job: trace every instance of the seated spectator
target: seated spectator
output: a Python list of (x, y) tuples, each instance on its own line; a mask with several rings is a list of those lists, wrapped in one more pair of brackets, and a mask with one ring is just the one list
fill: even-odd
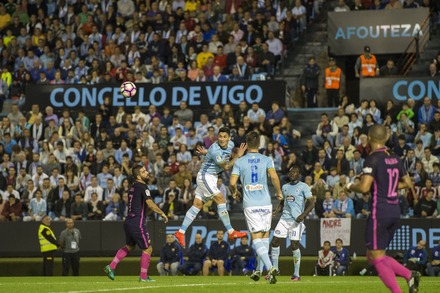
[(315, 267), (315, 271), (314, 276), (332, 276), (333, 274), (333, 267), (335, 255), (334, 254), (330, 249), (331, 245), (330, 241), (325, 241), (323, 247), (323, 249), (318, 252), (318, 262)]
[(92, 193), (90, 202), (88, 202), (88, 219), (91, 220), (102, 220), (103, 216), (104, 208), (102, 201), (98, 199), (98, 196), (96, 192), (95, 192), (93, 193)]
[(418, 201), (414, 200), (414, 205), (415, 203), (414, 210), (414, 216), (422, 218), (431, 218), (434, 214), (437, 208), (437, 204), (433, 199), (433, 192), (431, 189), (424, 198), (420, 198)]
[(362, 195), (362, 199), (357, 200), (356, 203), (355, 208), (356, 218), (359, 219), (367, 219), (371, 212), (371, 210), (370, 193), (365, 193)]
[(223, 240), (224, 236), (224, 232), (221, 230), (217, 230), (217, 241), (212, 243), (210, 247), (208, 252), (207, 257), (203, 264), (203, 275), (207, 277), (211, 268), (217, 268), (219, 276), (224, 276), (224, 266), (229, 254), (229, 244)]
[(440, 276), (440, 241), (439, 241), (437, 246), (435, 246), (432, 250), (432, 260), (426, 264), (426, 272), (428, 276), (432, 276), (432, 277), (436, 276)]
[(338, 198), (335, 201), (333, 209), (333, 212), (337, 218), (354, 218), (354, 207), (353, 202), (351, 198), (347, 197), (345, 191), (341, 191)]
[(333, 190), (334, 186), (339, 182), (340, 176), (338, 175), (336, 167), (331, 167), (330, 170), (329, 174), (328, 174), (326, 179), (326, 183), (331, 190)]
[(179, 264), (179, 255), (180, 247), (176, 242), (172, 234), (166, 234), (166, 241), (165, 245), (161, 249), (159, 262), (157, 265), (157, 270), (161, 276), (165, 276), (170, 274), (176, 277)]
[(106, 211), (106, 215), (103, 220), (104, 221), (114, 221), (121, 220), (123, 219), (123, 215), (124, 209), (125, 211), (124, 205), (120, 200), (120, 195), (116, 193), (112, 196), (112, 200), (106, 208), (105, 213)]
[(64, 190), (62, 193), (62, 198), (57, 200), (55, 203), (54, 210), (54, 221), (65, 221), (66, 219), (71, 217), (71, 207), (72, 201), (70, 197), (70, 191)]
[(163, 211), (167, 216), (170, 219), (178, 220), (180, 215), (181, 216), (185, 214), (184, 213), (183, 207), (180, 201), (177, 197), (177, 193), (171, 192), (167, 194), (167, 198), (164, 202), (162, 208)]
[(15, 199), (17, 198), (12, 194), (10, 194), (8, 198), (9, 199), (5, 204), (1, 213), (0, 218), (0, 222), (5, 222), (9, 221), (14, 222), (21, 221), (23, 217), (23, 214), (22, 205), (19, 199)]
[(330, 191), (326, 191), (325, 194), (325, 198), (323, 202), (322, 201), (323, 209), (323, 217), (326, 218), (334, 218), (335, 216), (335, 214), (333, 212), (334, 201), (333, 199)]
[(350, 263), (350, 255), (348, 249), (343, 247), (343, 243), (342, 239), (338, 238), (335, 243), (335, 248), (331, 249), (334, 254), (334, 266), (335, 272), (337, 276), (343, 276), (347, 274), (348, 272), (348, 267)]
[(247, 272), (247, 268), (251, 259), (255, 257), (255, 253), (253, 248), (249, 246), (248, 241), (248, 237), (246, 236), (240, 239), (240, 246), (235, 247), (231, 252), (231, 265), (233, 272), (234, 275), (246, 274)]
[(417, 245), (412, 247), (408, 250), (406, 252), (404, 256), (403, 263), (409, 270), (413, 270), (418, 271), (422, 274), (425, 270), (428, 259), (428, 255), (425, 246), (426, 248), (426, 241), (424, 240), (420, 240), (417, 244)]
[(198, 275), (202, 268), (203, 261), (206, 257), (207, 251), (208, 253), (208, 248), (203, 243), (203, 239), (201, 234), (196, 234), (195, 239), (195, 243), (189, 247), (187, 254), (188, 258), (183, 264), (179, 265), (178, 270), (184, 275)]
[(38, 188), (35, 192), (35, 197), (30, 200), (28, 214), (27, 216), (23, 217), (23, 221), (41, 221), (41, 219), (45, 216), (47, 211), (47, 207), (46, 200), (42, 198), (42, 191)]
[(218, 217), (217, 211), (217, 207), (216, 203), (212, 200), (208, 200), (208, 201), (204, 203), (203, 208), (202, 218), (205, 219), (217, 219)]
[(315, 147), (319, 147), (323, 145), (325, 140), (329, 141), (331, 146), (335, 145), (334, 144), (334, 139), (336, 136), (338, 132), (338, 126), (334, 123), (328, 119), (328, 115), (327, 113), (323, 113), (322, 115), (321, 113), (321, 121), (318, 125), (316, 132), (316, 134), (312, 136), (313, 143)]
[(70, 214), (72, 219), (75, 220), (87, 220), (88, 213), (88, 209), (87, 205), (84, 201), (83, 203), (82, 197), (80, 193), (77, 193), (74, 198), (74, 202), (71, 205), (71, 210)]

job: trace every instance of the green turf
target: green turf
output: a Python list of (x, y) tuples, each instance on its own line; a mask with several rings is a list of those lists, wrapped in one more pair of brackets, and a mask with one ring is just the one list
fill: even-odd
[[(271, 285), (262, 279), (258, 282), (254, 282), (247, 277), (220, 277), (216, 276), (202, 277), (152, 277), (158, 282), (152, 283), (139, 283), (137, 276), (127, 277), (116, 277), (115, 281), (110, 280), (105, 276), (100, 277), (49, 277), (45, 278), (31, 277), (16, 277), (0, 278), (0, 292), (14, 293), (31, 292), (45, 293), (52, 292), (88, 293), (97, 292), (176, 292), (181, 293), (192, 292), (201, 292), (205, 293), (214, 292), (237, 292), (241, 293), (250, 292), (254, 293), (265, 292), (310, 292), (341, 293), (345, 292), (366, 293), (374, 293), (389, 292), (377, 277), (362, 277), (358, 276), (336, 277), (303, 277), (300, 282), (291, 282), (289, 277), (279, 276), (277, 284)], [(440, 278), (434, 278), (424, 277), (419, 292), (439, 292), (440, 284)], [(406, 282), (398, 280), (403, 292), (408, 292)]]

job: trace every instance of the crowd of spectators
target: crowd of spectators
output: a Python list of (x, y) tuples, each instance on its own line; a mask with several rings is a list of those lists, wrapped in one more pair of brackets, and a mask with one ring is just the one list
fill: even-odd
[(278, 64), (287, 52), (306, 30), (307, 25), (315, 16), (320, 6), (320, 1), (220, 0), (211, 1), (179, 0), (142, 1), (138, 0), (27, 0), (17, 1), (9, 0), (6, 4), (0, 3), (0, 67), (1, 71), (0, 90), (0, 100), (10, 97), (25, 94), (27, 84), (92, 84), (131, 81), (138, 83), (156, 83), (174, 81), (232, 81), (273, 78)]
[[(17, 105), (13, 105), (10, 113), (2, 119), (0, 127), (0, 221), (39, 220), (47, 214), (55, 221), (70, 218), (77, 220), (103, 220), (107, 221), (122, 220), (126, 217), (131, 168), (136, 164), (144, 165), (150, 174), (150, 189), (154, 200), (171, 219), (179, 219), (193, 202), (195, 188), (194, 183), (203, 158), (194, 152), (198, 144), (208, 148), (216, 141), (217, 132), (222, 126), (231, 128), (231, 139), (237, 147), (245, 140), (245, 134), (251, 130), (257, 130), (262, 134), (261, 149), (275, 160), (277, 168), (281, 171), (284, 155), (289, 152), (288, 143), (294, 139), (290, 123), (277, 102), (273, 102), (270, 110), (266, 111), (257, 104), (250, 105), (240, 102), (239, 109), (233, 112), (230, 105), (215, 105), (212, 110), (197, 118), (185, 102), (181, 102), (180, 107), (172, 110), (165, 107), (160, 114), (152, 104), (144, 114), (142, 109), (136, 106), (132, 111), (121, 107), (114, 109), (109, 102), (105, 97), (105, 101), (93, 118), (89, 118), (81, 109), (74, 118), (66, 108), (59, 116), (48, 106), (42, 114), (37, 103), (30, 112), (22, 114)], [(228, 186), (229, 175), (225, 171), (218, 181), (218, 187), (227, 198), (229, 210), (233, 204)], [(202, 217), (208, 219), (217, 218), (216, 205), (208, 200), (203, 209)]]
[[(306, 148), (302, 151), (300, 163), (302, 167), (305, 180), (313, 189), (313, 193), (317, 198), (315, 213), (309, 217), (347, 217), (366, 218), (371, 211), (370, 194), (347, 193), (345, 188), (348, 183), (358, 181), (363, 168), (364, 161), (371, 151), (368, 143), (368, 130), (372, 125), (381, 124), (385, 126), (389, 134), (389, 138), (386, 145), (391, 151), (399, 155), (403, 161), (405, 167), (415, 184), (414, 188), (400, 191), (399, 200), (402, 217), (434, 218), (440, 216), (440, 201), (438, 200), (440, 192), (440, 102), (434, 103), (430, 97), (425, 97), (419, 105), (411, 99), (401, 105), (389, 100), (382, 107), (374, 100), (361, 100), (359, 107), (348, 102), (348, 98), (344, 96), (335, 116), (331, 117), (326, 113), (322, 113), (321, 120), (316, 129), (316, 133), (307, 140)], [(294, 157), (293, 162), (298, 161), (293, 154), (289, 154)]]

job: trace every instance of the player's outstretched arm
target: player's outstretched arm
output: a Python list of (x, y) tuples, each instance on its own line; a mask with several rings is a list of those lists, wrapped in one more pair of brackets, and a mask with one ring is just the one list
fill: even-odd
[(268, 172), (271, 179), (273, 185), (276, 191), (276, 193), (278, 200), (282, 200), (283, 198), (280, 181), (277, 173), (275, 170), (275, 169), (270, 168), (272, 169), (268, 169)]
[(196, 152), (201, 155), (206, 155), (208, 152), (208, 150), (202, 146), (198, 145), (200, 146), (197, 146)]
[(236, 160), (244, 155), (245, 151), (246, 151), (247, 147), (246, 143), (242, 143), (239, 148), (236, 155), (234, 156), (233, 157), (230, 161), (219, 164), (219, 165), (222, 169), (226, 171), (230, 170), (233, 166)]
[(145, 201), (146, 202), (149, 208), (154, 211), (154, 212), (158, 214), (163, 218), (165, 223), (169, 222), (168, 221), (168, 219), (164, 212), (155, 204), (153, 200), (149, 199)]

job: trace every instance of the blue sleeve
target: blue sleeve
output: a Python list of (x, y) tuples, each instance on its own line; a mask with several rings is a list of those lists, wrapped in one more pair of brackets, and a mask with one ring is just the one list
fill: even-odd
[(428, 260), (428, 255), (426, 250), (425, 249), (422, 253), (421, 258), (420, 256), (420, 261), (418, 263), (423, 265), (427, 265), (426, 264)]
[(347, 266), (350, 264), (350, 257), (349, 250), (345, 248), (344, 247), (345, 256), (343, 260), (341, 262), (342, 265)]
[(423, 106), (419, 108), (418, 111), (418, 122), (421, 123), (423, 122), (422, 108)]
[(159, 262), (160, 262), (164, 263), (166, 258), (165, 252), (165, 248), (164, 246), (161, 250), (160, 254), (160, 258)]

